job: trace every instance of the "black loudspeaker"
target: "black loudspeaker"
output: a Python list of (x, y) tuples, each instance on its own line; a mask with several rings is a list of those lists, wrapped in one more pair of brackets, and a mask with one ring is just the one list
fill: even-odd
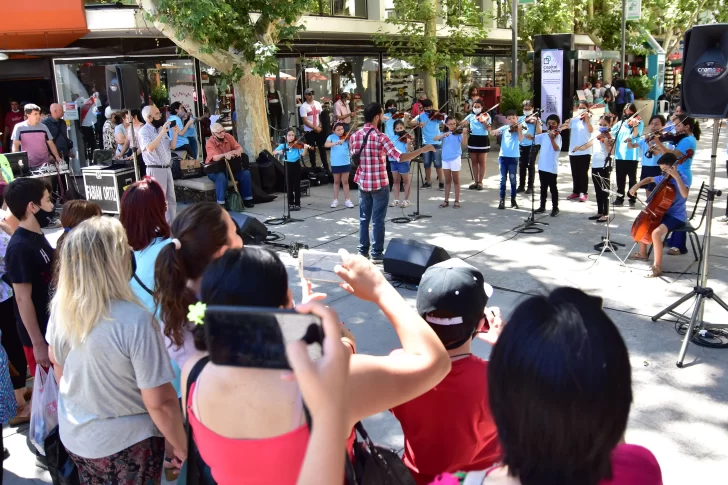
[(233, 212), (228, 212), (238, 228), (238, 233), (241, 237), (245, 245), (259, 244), (266, 239), (268, 235), (268, 231), (265, 225), (252, 216), (241, 213)]
[(451, 258), (447, 252), (441, 247), (425, 243), (410, 239), (395, 238), (390, 241), (387, 247), (383, 259), (384, 271), (391, 274), (395, 278), (407, 281), (419, 282), (422, 276), (428, 267)]
[(702, 118), (728, 118), (728, 24), (697, 25), (686, 32), (684, 43), (683, 74), (682, 83), (682, 109), (693, 117)]
[(123, 109), (141, 109), (141, 91), (136, 67), (128, 65), (108, 65), (105, 74), (106, 80), (108, 101), (109, 105), (114, 112)]

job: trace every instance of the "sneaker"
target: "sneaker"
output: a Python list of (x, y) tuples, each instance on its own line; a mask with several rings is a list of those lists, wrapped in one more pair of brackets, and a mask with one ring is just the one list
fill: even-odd
[(439, 183), (439, 191), (444, 191), (445, 185), (444, 183)]
[(401, 202), (401, 206), (407, 208), (405, 207), (409, 207), (411, 204), (409, 200), (404, 200)]
[(382, 264), (383, 262), (383, 256), (381, 255), (377, 256), (372, 256), (370, 259), (370, 261), (374, 264)]
[(353, 208), (355, 207), (351, 200), (347, 199), (345, 202), (345, 206), (348, 208)]
[(394, 207), (399, 206), (399, 201), (395, 199), (395, 200), (390, 203), (389, 206), (390, 207)]
[(623, 206), (624, 204), (624, 198), (622, 197), (618, 197), (615, 201), (613, 205), (616, 206)]
[(717, 220), (720, 222), (728, 222), (728, 215), (724, 215)]
[(295, 210), (295, 206), (293, 205), (289, 205), (288, 207), (289, 211), (293, 211)]
[(539, 214), (544, 213), (545, 213), (546, 209), (545, 206), (540, 206), (539, 208), (534, 211), (534, 212)]
[(505, 209), (505, 204), (504, 199), (500, 199), (500, 203), (499, 204), (498, 209)]
[(295, 205), (293, 209), (295, 211), (299, 211), (301, 210), (301, 206), (299, 205)]
[(588, 194), (580, 194), (579, 199), (580, 202), (586, 202), (588, 198), (587, 195)]
[(565, 200), (573, 200), (579, 198), (579, 194), (575, 193), (573, 193), (565, 198), (567, 199)]
[(332, 208), (336, 208), (338, 205), (338, 200), (336, 199), (334, 200), (333, 201), (330, 206)]
[(528, 187), (525, 192), (525, 193), (530, 195), (531, 194), (533, 193), (533, 187)]
[(523, 188), (522, 186), (517, 188), (516, 193), (521, 193), (525, 192), (524, 186)]
[(630, 207), (634, 207), (636, 204), (636, 200), (634, 199), (629, 199), (629, 205)]
[(423, 189), (431, 188), (432, 186), (433, 185), (429, 182), (424, 182), (422, 186)]
[(514, 197), (512, 198), (511, 199), (511, 208), (519, 209), (517, 208), (519, 208), (515, 197)]
[(553, 217), (557, 217), (560, 212), (560, 210), (558, 208), (554, 208), (551, 213), (550, 216)]
[(254, 203), (251, 201), (253, 200), (244, 200), (243, 203), (245, 208), (254, 208)]

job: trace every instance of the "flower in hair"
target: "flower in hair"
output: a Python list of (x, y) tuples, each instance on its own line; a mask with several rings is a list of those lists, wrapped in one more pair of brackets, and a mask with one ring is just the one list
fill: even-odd
[(197, 303), (189, 305), (187, 317), (188, 321), (195, 323), (195, 325), (200, 325), (204, 324), (204, 320), (206, 309), (206, 304), (201, 302), (197, 302)]

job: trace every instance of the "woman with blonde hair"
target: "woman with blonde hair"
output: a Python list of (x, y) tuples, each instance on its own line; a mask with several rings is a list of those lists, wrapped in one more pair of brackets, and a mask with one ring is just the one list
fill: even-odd
[(144, 485), (160, 483), (164, 453), (164, 436), (172, 445), (177, 466), (186, 459), (186, 440), (177, 396), (171, 384), (174, 376), (157, 322), (132, 292), (129, 281), (133, 272), (134, 262), (124, 229), (117, 219), (106, 217), (91, 217), (69, 232), (58, 255), (60, 262), (56, 292), (51, 302), (51, 314), (46, 335), (50, 347), (49, 354), (59, 386), (58, 414), (60, 437), (78, 468), (81, 482), (87, 484), (123, 483)]

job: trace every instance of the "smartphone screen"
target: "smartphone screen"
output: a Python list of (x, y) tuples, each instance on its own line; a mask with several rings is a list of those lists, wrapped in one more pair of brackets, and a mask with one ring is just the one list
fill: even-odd
[(341, 280), (334, 271), (335, 266), (342, 263), (341, 256), (337, 253), (333, 253), (310, 250), (301, 250), (299, 253), (299, 276), (308, 280), (340, 283)]
[[(321, 325), (320, 317), (309, 314), (300, 314), (293, 311), (274, 308), (219, 306), (208, 306), (205, 315), (205, 328), (208, 350), (212, 362), (218, 365), (272, 369), (291, 369), (286, 357), (286, 344), (303, 338), (311, 324)], [(321, 345), (309, 345), (309, 354), (313, 360), (322, 356)]]
[(172, 128), (174, 128), (176, 125), (176, 120), (171, 120), (170, 123), (169, 127)]

